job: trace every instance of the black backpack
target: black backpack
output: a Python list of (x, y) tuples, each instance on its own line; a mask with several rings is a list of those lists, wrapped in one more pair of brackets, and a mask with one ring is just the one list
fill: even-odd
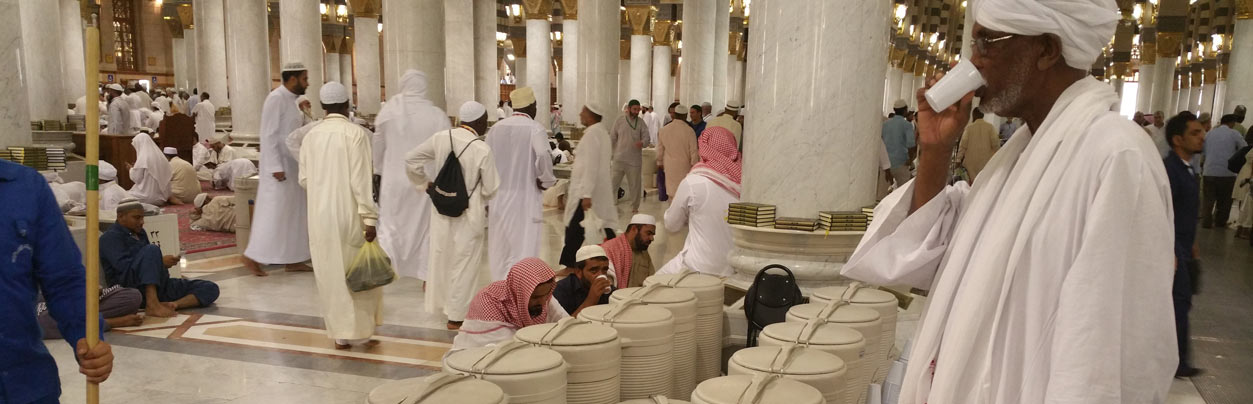
[(1242, 148), (1229, 159), (1227, 163), (1228, 170), (1234, 173), (1239, 173), (1247, 162), (1246, 157), (1248, 153), (1253, 147), (1253, 146), (1247, 146)]
[[(466, 191), (463, 169), (458, 159), (476, 139), (469, 141), (460, 153), (453, 153), (452, 148), (452, 134), (449, 130), (450, 152), (432, 185), (428, 187), (426, 191), (438, 213), (445, 216), (454, 217), (460, 217), (468, 207), (470, 196), (474, 190)], [(476, 182), (475, 189), (477, 189), (478, 183)]]
[[(785, 321), (787, 312), (791, 307), (802, 303), (804, 298), (790, 269), (782, 265), (772, 264), (760, 270), (756, 276), (745, 297), (744, 304), (744, 310), (748, 324), (747, 347), (756, 346), (757, 334), (768, 325)], [(781, 269), (787, 274), (767, 274), (770, 269)]]

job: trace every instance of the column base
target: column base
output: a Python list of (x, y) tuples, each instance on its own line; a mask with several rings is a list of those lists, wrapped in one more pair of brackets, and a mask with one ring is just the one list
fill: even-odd
[(750, 287), (758, 271), (771, 264), (783, 265), (792, 271), (804, 295), (808, 295), (814, 289), (851, 283), (851, 279), (841, 276), (839, 272), (862, 238), (864, 232), (837, 231), (829, 232), (822, 230), (808, 232), (731, 225), (734, 245), (728, 262), (737, 272), (724, 283), (730, 288), (745, 291)]

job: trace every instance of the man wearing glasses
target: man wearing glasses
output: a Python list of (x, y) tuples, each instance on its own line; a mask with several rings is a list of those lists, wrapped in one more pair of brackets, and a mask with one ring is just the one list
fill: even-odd
[[(941, 76), (932, 77), (917, 94), (919, 163), (916, 178), (886, 198), (876, 209), (876, 219), (842, 272), (845, 276), (880, 284), (907, 285), (930, 290), (928, 306), (911, 349), (899, 403), (1164, 403), (1177, 364), (1170, 294), (1174, 268), (1169, 184), (1159, 154), (1140, 128), (1110, 109), (1120, 100), (1111, 87), (1088, 76), (1088, 69), (1112, 37), (1119, 17), (1114, 0), (982, 0), (970, 3), (974, 19), (972, 62), (987, 84), (947, 109), (933, 111), (923, 95)], [(982, 96), (980, 108), (1002, 116), (1022, 118), (1023, 125), (987, 165), (974, 188), (962, 182), (949, 186), (949, 159), (969, 117), (974, 96)]]

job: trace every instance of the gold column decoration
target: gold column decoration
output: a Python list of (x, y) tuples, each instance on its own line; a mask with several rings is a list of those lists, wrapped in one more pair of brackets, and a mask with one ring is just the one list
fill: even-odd
[(342, 54), (349, 55), (353, 55), (353, 48), (354, 42), (350, 37), (345, 37), (340, 43), (338, 48)]
[(1253, 19), (1253, 0), (1235, 0), (1236, 8), (1235, 15), (1238, 20), (1246, 20)]
[(1114, 62), (1110, 73), (1112, 77), (1118, 77), (1125, 78), (1128, 76), (1129, 68), (1129, 62)]
[(914, 76), (924, 76), (925, 73), (928, 66), (926, 62), (925, 56), (917, 56), (913, 71)]
[(509, 38), (513, 45), (514, 53), (515, 58), (526, 58), (526, 38)]
[(620, 60), (630, 60), (631, 41), (626, 39), (620, 39)]
[(672, 46), (673, 42), (673, 21), (669, 20), (657, 20), (653, 23), (652, 32), (653, 42), (654, 46)]
[(523, 0), (522, 5), (524, 10), (525, 18), (529, 20), (546, 20), (551, 16), (553, 8), (553, 4), (552, 0)]
[(1180, 47), (1182, 43), (1184, 34), (1181, 32), (1158, 32), (1156, 47), (1158, 57), (1163, 58), (1178, 58), (1181, 54)]
[(183, 29), (195, 29), (194, 25), (193, 6), (190, 4), (182, 4), (177, 7), (178, 18), (183, 25)]
[(1195, 62), (1190, 65), (1190, 69), (1191, 85), (1194, 87), (1200, 87), (1205, 82), (1203, 81), (1204, 71), (1203, 62)]
[(743, 45), (742, 40), (743, 32), (729, 32), (728, 47), (728, 55), (738, 55), (740, 52)]
[(326, 53), (339, 53), (339, 44), (340, 40), (336, 36), (326, 35), (322, 37), (323, 43), (325, 47)]
[(373, 18), (377, 19), (380, 15), (381, 11), (381, 0), (354, 0), (349, 3), (350, 11), (354, 16), (366, 18)]
[(911, 52), (905, 51), (901, 66), (903, 71), (913, 72), (915, 64), (917, 63), (917, 57)]
[(653, 15), (653, 8), (650, 6), (627, 6), (625, 12), (632, 35), (647, 35), (651, 33), (652, 29), (649, 25)]
[(183, 26), (182, 26), (181, 22), (174, 19), (165, 19), (164, 21), (166, 22), (169, 30), (173, 38), (184, 38)]
[(562, 6), (563, 16), (563, 20), (577, 20), (578, 12), (578, 0), (559, 0)]
[(1142, 65), (1155, 65), (1157, 47), (1155, 42), (1141, 42), (1140, 63)]
[(903, 68), (905, 58), (907, 53), (907, 49), (895, 46), (890, 49), (889, 54), (890, 59), (892, 67)]
[(1219, 64), (1216, 70), (1216, 81), (1223, 81), (1227, 80), (1228, 76), (1228, 68), (1229, 64), (1223, 63), (1225, 64)]

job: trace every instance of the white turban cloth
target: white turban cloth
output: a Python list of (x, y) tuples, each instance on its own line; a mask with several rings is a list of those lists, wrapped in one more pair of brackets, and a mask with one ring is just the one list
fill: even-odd
[(972, 14), (975, 22), (990, 30), (1028, 36), (1051, 34), (1057, 35), (1062, 41), (1064, 58), (1069, 66), (1086, 71), (1091, 68), (1104, 47), (1109, 44), (1120, 17), (1114, 0), (972, 0)]

